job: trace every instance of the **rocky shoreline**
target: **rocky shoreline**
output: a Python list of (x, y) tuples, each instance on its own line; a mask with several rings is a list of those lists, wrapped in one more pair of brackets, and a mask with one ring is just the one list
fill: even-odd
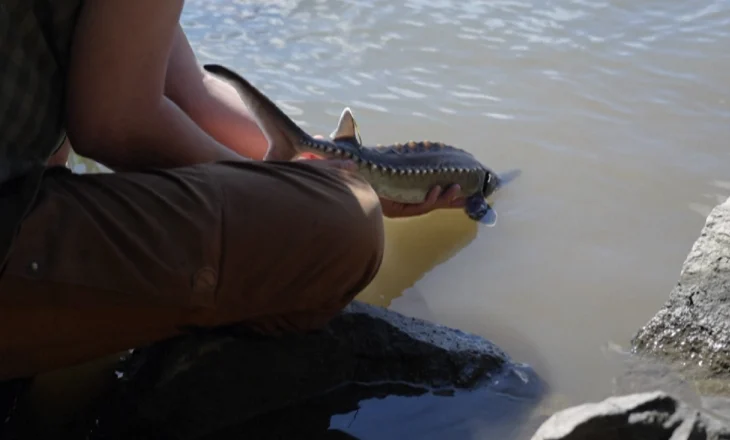
[(709, 215), (699, 237), (692, 247), (682, 267), (679, 279), (663, 308), (636, 334), (632, 342), (636, 353), (647, 355), (681, 365), (697, 379), (730, 379), (730, 199), (713, 209)]
[[(706, 404), (712, 400), (718, 405), (699, 405), (658, 389), (644, 389), (542, 415), (534, 414), (548, 388), (529, 366), (516, 363), (501, 348), (478, 336), (355, 301), (322, 331), (270, 339), (230, 327), (213, 332), (195, 333), (135, 351), (120, 363), (114, 391), (98, 405), (88, 439), (105, 440), (130, 438), (141, 439), (209, 440), (236, 437), (257, 438), (358, 438), (332, 427), (332, 415), (357, 412), (364, 400), (398, 396), (430, 396), (447, 399), (466, 391), (473, 400), (456, 412), (469, 411), (486, 404), (496, 423), (523, 426), (528, 432), (520, 437), (534, 440), (693, 439), (730, 439), (730, 385), (730, 236), (730, 198), (711, 211), (680, 272), (679, 279), (664, 306), (632, 339), (633, 357), (679, 367), (683, 378), (699, 388)], [(483, 438), (507, 438), (494, 429)], [(705, 409), (725, 406), (717, 412)]]
[[(296, 438), (319, 438), (327, 432), (331, 415), (357, 411), (360, 400), (390, 396), (451, 396), (462, 390), (486, 389), (507, 391), (520, 395), (528, 402), (539, 398), (545, 386), (529, 366), (513, 362), (505, 352), (481, 337), (374, 306), (354, 301), (321, 331), (272, 338), (255, 335), (234, 327), (177, 338), (136, 352), (119, 368), (125, 378), (105, 415), (95, 438), (175, 439), (184, 440), (237, 437), (286, 438), (296, 433)], [(523, 407), (519, 407), (510, 416), (521, 418)], [(322, 411), (312, 411), (312, 406), (321, 406)]]
[(671, 395), (660, 391), (610, 397), (600, 402), (584, 404), (557, 412), (541, 425), (531, 440), (660, 440), (730, 439), (730, 429), (721, 421), (695, 409)]

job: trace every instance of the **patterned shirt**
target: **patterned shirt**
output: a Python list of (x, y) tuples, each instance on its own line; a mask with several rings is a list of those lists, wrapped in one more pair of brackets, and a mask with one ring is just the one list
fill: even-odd
[(42, 173), (42, 166), (62, 143), (65, 137), (64, 116), (63, 108), (64, 104), (66, 72), (69, 61), (70, 45), (82, 0), (0, 0), (0, 268), (4, 261), (19, 224), (35, 197)]

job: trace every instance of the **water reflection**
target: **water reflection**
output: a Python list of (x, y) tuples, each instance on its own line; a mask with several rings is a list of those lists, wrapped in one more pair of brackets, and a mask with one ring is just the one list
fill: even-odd
[(373, 282), (356, 298), (372, 304), (388, 306), (393, 299), (401, 295), (406, 289), (410, 288), (428, 272), (454, 255), (476, 237), (478, 229), (477, 223), (469, 219), (461, 209), (436, 212), (422, 217), (407, 219), (386, 220), (385, 227), (386, 238), (385, 253), (381, 268)]

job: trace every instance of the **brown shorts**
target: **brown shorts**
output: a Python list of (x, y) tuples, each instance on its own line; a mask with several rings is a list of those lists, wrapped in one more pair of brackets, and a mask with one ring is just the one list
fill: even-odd
[(241, 322), (263, 332), (304, 331), (322, 326), (369, 284), (379, 269), (383, 255), (383, 224), (379, 200), (367, 182), (345, 171), (316, 168), (301, 162), (223, 162), (168, 170), (78, 175), (59, 167), (46, 173), (36, 203), (20, 230), (0, 282), (0, 380), (30, 375), (86, 361), (179, 334), (188, 326), (214, 326)]

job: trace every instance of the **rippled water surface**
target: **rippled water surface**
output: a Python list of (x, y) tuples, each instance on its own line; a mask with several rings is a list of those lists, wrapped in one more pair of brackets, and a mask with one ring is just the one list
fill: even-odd
[[(607, 342), (628, 346), (629, 338), (660, 308), (677, 279), (683, 261), (712, 207), (730, 195), (730, 2), (717, 0), (677, 1), (410, 0), (396, 3), (382, 0), (200, 0), (187, 2), (182, 21), (202, 62), (224, 63), (241, 72), (312, 133), (329, 134), (344, 106), (352, 107), (366, 143), (384, 143), (414, 139), (440, 140), (468, 149), (494, 170), (522, 169), (522, 176), (493, 199), (500, 218), (496, 228), (478, 228), (460, 212), (442, 212), (412, 220), (387, 222), (387, 253), (381, 274), (359, 299), (484, 335), (519, 360), (531, 364), (566, 404), (606, 397), (617, 373), (600, 350)], [(429, 417), (426, 408), (404, 417)], [(355, 423), (352, 435), (368, 431)]]

